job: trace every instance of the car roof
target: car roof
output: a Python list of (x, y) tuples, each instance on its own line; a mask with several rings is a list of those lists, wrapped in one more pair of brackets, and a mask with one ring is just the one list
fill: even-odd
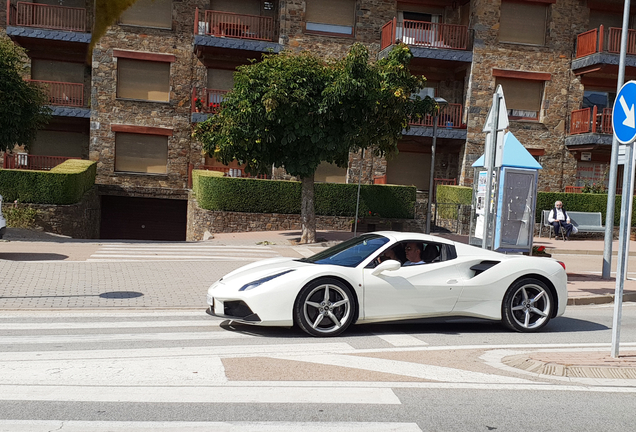
[(427, 242), (434, 242), (447, 244), (454, 245), (455, 242), (442, 237), (413, 232), (382, 231), (377, 231), (368, 234), (375, 234), (384, 236), (388, 238), (397, 242), (401, 241), (410, 240), (420, 241)]

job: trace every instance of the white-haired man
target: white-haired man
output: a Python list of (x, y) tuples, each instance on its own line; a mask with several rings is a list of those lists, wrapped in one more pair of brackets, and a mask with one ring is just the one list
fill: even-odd
[(564, 241), (568, 240), (573, 228), (569, 217), (561, 201), (555, 201), (555, 207), (551, 211), (548, 218), (549, 223), (553, 225), (555, 232), (555, 236), (558, 236), (563, 228), (563, 239)]

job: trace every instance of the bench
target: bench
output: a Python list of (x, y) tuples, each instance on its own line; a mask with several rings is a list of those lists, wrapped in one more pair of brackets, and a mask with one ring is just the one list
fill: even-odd
[[(571, 223), (578, 229), (578, 232), (605, 232), (605, 228), (602, 223), (602, 216), (601, 212), (588, 212), (568, 211), (567, 213), (570, 218)], [(547, 228), (549, 232), (549, 237), (550, 239), (554, 231), (554, 228), (548, 221), (551, 210), (543, 210), (539, 230), (539, 237), (541, 237), (543, 227)]]

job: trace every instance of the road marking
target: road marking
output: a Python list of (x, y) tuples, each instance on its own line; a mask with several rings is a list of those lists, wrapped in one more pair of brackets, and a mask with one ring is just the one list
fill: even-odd
[(0, 362), (30, 362), (72, 360), (111, 359), (142, 358), (173, 358), (177, 359), (189, 356), (245, 357), (251, 357), (269, 354), (292, 353), (351, 353), (356, 351), (348, 343), (295, 343), (291, 341), (286, 344), (213, 346), (193, 347), (152, 348), (112, 349), (57, 351), (44, 351), (40, 350), (12, 352), (0, 352)]
[(316, 251), (306, 247), (297, 247), (293, 249), (295, 250), (295, 251), (304, 257), (310, 257), (316, 254), (318, 252)]
[(498, 383), (502, 384), (515, 383), (532, 383), (525, 379), (474, 372), (459, 369), (423, 364), (358, 356), (331, 354), (319, 355), (313, 354), (308, 356), (302, 355), (272, 355), (273, 358), (336, 366), (387, 373), (449, 383)]
[(144, 430), (162, 432), (207, 432), (211, 431), (222, 432), (337, 432), (345, 431), (356, 432), (419, 432), (423, 431), (414, 423), (378, 422), (279, 422), (272, 421), (252, 422), (189, 422), (171, 421), (167, 422), (151, 421), (146, 422), (138, 421), (67, 421), (45, 420), (0, 420), (0, 432), (48, 432), (53, 430), (63, 432), (132, 432)]
[(205, 332), (158, 333), (117, 334), (77, 335), (36, 335), (14, 336), (0, 336), (0, 345), (49, 344), (95, 343), (110, 342), (159, 341), (194, 340), (221, 340), (239, 338), (249, 338), (254, 336), (244, 333), (221, 331), (213, 331)]
[(14, 400), (71, 402), (164, 403), (250, 403), (254, 404), (271, 403), (306, 403), (314, 405), (321, 404), (349, 404), (398, 405), (402, 403), (390, 388), (354, 387), (345, 387), (333, 384), (329, 387), (288, 387), (256, 386), (250, 388), (231, 386), (204, 386), (196, 385), (191, 387), (175, 386), (87, 386), (15, 385), (0, 385), (0, 400)]
[[(164, 260), (168, 259), (177, 260), (190, 260), (190, 259), (207, 260), (241, 261), (258, 261), (263, 259), (263, 257), (246, 257), (230, 256), (208, 255), (164, 255), (160, 256), (156, 255), (129, 255), (125, 254), (119, 255), (106, 255), (97, 253), (99, 254), (94, 254), (86, 261), (105, 261), (105, 258), (150, 258), (158, 260)], [(102, 259), (95, 259), (100, 258)]]
[(4, 323), (0, 322), (0, 331), (5, 330), (34, 330), (43, 329), (50, 330), (91, 329), (124, 328), (144, 328), (177, 327), (219, 327), (223, 321), (215, 320), (186, 320), (184, 321), (123, 321), (101, 322), (69, 322), (63, 323), (59, 322), (39, 323)]
[[(177, 310), (173, 311), (157, 310), (140, 311), (134, 312), (123, 310), (106, 311), (102, 309), (95, 309), (83, 308), (80, 310), (71, 310), (65, 309), (44, 311), (40, 309), (36, 311), (26, 309), (5, 311), (7, 310), (3, 310), (0, 318), (0, 323), (4, 320), (19, 318), (35, 318), (39, 319), (64, 318), (135, 318), (172, 317), (181, 316), (185, 317), (194, 316), (207, 316), (204, 308), (190, 308), (186, 310)], [(223, 322), (219, 318), (213, 317), (208, 317), (212, 321), (216, 321)], [(49, 324), (48, 323), (41, 323), (43, 329)]]
[(399, 334), (380, 333), (376, 333), (375, 335), (388, 343), (397, 347), (412, 346), (423, 346), (429, 344), (419, 339), (410, 335), (398, 333)]

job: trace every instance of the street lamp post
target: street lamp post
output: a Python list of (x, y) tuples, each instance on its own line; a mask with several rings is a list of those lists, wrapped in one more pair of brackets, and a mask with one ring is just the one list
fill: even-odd
[(433, 132), (431, 154), (431, 163), (429, 185), (428, 203), (427, 207), (426, 228), (426, 234), (430, 234), (432, 200), (433, 196), (434, 178), (435, 157), (436, 149), (436, 144), (438, 121), (439, 115), (442, 110), (447, 106), (448, 102), (444, 99), (440, 97), (435, 97), (435, 100), (439, 107), (433, 119)]

